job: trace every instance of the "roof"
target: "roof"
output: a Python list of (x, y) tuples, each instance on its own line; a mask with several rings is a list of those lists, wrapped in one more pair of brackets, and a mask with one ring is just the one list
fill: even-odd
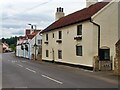
[(9, 47), (10, 46), (6, 43), (2, 43), (3, 48)]
[(30, 40), (34, 38), (34, 36), (35, 36), (42, 30), (35, 30), (31, 33), (30, 34), (30, 29), (26, 29), (26, 33), (25, 36), (22, 36), (18, 37), (18, 40), (23, 40), (23, 42), (20, 44), (24, 43), (24, 41), (24, 40), (29, 39), (30, 39)]
[(111, 0), (107, 0), (107, 3), (106, 0), (105, 0), (101, 2), (99, 2), (97, 3), (92, 5), (87, 8), (85, 8), (76, 12), (73, 13), (61, 18), (53, 23), (45, 29), (42, 31), (42, 33), (47, 32), (60, 28), (70, 25), (81, 22), (88, 20), (90, 20), (93, 15), (95, 14), (108, 4)]

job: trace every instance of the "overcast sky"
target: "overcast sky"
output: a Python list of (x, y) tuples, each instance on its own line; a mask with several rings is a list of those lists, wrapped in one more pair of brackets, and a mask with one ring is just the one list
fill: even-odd
[[(0, 4), (0, 7), (2, 4), (2, 9), (1, 8), (0, 11), (2, 10), (2, 16), (1, 19), (2, 23), (0, 21), (0, 26), (2, 25), (1, 32), (2, 30), (2, 36), (0, 33), (0, 38), (2, 37), (7, 38), (13, 36), (19, 36), (24, 35), (25, 31), (26, 28), (30, 28), (29, 23), (37, 25), (37, 28), (42, 29), (46, 28), (48, 26), (53, 22), (54, 22), (55, 18), (55, 14), (57, 6), (58, 7), (63, 7), (65, 15), (67, 15), (83, 8), (85, 8), (86, 4), (85, 0), (2, 0)], [(102, 0), (98, 0), (100, 1)]]

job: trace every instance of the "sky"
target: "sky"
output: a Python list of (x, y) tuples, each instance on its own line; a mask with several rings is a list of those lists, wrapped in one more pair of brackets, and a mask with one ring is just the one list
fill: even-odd
[[(0, 15), (0, 38), (8, 38), (14, 36), (21, 36), (25, 34), (25, 29), (29, 29), (31, 27), (27, 24), (33, 24), (37, 26), (37, 29), (44, 29), (48, 26), (55, 21), (55, 15), (56, 9), (57, 7), (61, 7), (65, 9), (64, 10), (65, 15), (67, 15), (76, 11), (81, 10), (81, 9), (86, 7), (86, 0), (1, 0), (0, 7), (0, 13), (3, 13), (1, 14)], [(102, 0), (98, 0), (100, 1)]]

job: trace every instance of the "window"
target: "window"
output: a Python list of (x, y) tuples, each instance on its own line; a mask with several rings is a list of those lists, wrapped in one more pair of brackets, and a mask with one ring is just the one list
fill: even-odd
[(54, 32), (53, 34), (53, 39), (54, 37)]
[(49, 52), (50, 51), (46, 50), (46, 57), (49, 57)]
[(62, 50), (58, 50), (58, 59), (62, 59)]
[(77, 28), (77, 35), (82, 35), (82, 25), (78, 25)]
[(41, 44), (41, 40), (38, 40), (38, 44)]
[(100, 49), (100, 54), (99, 57), (100, 55), (100, 60), (110, 60), (110, 49)]
[(46, 34), (46, 41), (48, 41), (48, 34)]
[(76, 46), (76, 55), (78, 56), (82, 56), (82, 46)]
[(59, 39), (62, 39), (62, 31), (59, 31)]

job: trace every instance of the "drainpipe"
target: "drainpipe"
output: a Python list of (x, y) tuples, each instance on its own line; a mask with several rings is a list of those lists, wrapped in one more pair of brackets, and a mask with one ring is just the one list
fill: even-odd
[(94, 25), (98, 27), (98, 57), (100, 54), (100, 25), (92, 21), (94, 20), (90, 19), (90, 22), (94, 24)]
[[(26, 49), (25, 51), (25, 59), (26, 57)], [(26, 44), (25, 43), (25, 45), (26, 45)]]
[(30, 43), (28, 44), (29, 48), (28, 53), (29, 53), (28, 58), (29, 56), (29, 60), (31, 60), (30, 51), (31, 51), (30, 47)]

